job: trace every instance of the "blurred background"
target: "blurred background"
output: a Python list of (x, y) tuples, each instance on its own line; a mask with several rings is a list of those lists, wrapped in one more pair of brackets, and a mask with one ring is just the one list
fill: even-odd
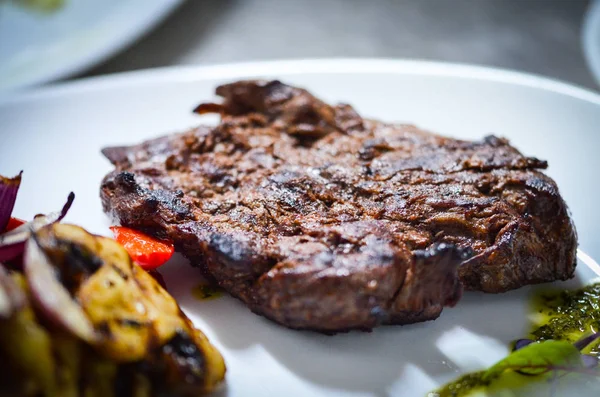
[[(594, 90), (600, 89), (593, 71), (594, 51), (600, 52), (600, 30), (587, 20), (594, 2), (587, 0), (304, 0), (189, 0), (185, 1), (147, 0), (140, 6), (147, 10), (163, 2), (163, 10), (135, 32), (126, 32), (127, 36), (102, 54), (67, 70), (64, 74), (71, 78), (93, 76), (154, 67), (297, 58), (348, 57), (375, 57), (420, 59), (475, 64), (524, 71), (566, 81)], [(106, 16), (116, 31), (118, 21), (131, 26), (144, 15), (131, 7), (128, 18)], [(93, 14), (95, 21), (103, 18), (103, 10), (137, 2), (133, 0), (105, 1)], [(91, 0), (65, 0), (64, 8), (35, 19), (54, 18), (78, 3), (95, 3)], [(85, 35), (86, 29), (92, 29), (95, 22), (82, 23), (69, 34), (77, 36)], [(8, 39), (1, 28), (10, 15), (0, 12), (0, 42)], [(6, 79), (25, 68), (20, 64), (14, 64), (12, 69), (4, 73)], [(67, 77), (58, 72), (49, 78), (39, 78), (36, 83)], [(21, 46), (34, 45), (24, 41)]]

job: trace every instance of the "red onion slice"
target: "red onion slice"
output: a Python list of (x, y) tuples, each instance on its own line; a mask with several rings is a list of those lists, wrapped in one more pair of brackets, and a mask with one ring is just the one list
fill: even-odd
[(585, 367), (588, 368), (596, 368), (599, 364), (600, 359), (596, 357), (591, 355), (584, 355), (586, 354), (582, 355), (582, 361)]
[(32, 231), (35, 232), (44, 226), (60, 221), (65, 217), (72, 204), (75, 197), (74, 193), (72, 191), (68, 197), (67, 201), (60, 211), (51, 213), (47, 215), (39, 215), (35, 217), (33, 221), (24, 224), (6, 233), (0, 235), (0, 262), (5, 262), (15, 258), (22, 254), (25, 248), (25, 243), (31, 234)]
[(24, 242), (17, 242), (19, 243), (12, 244), (5, 246), (0, 246), (0, 261), (8, 262), (18, 257), (22, 254), (24, 250), (25, 244)]
[(589, 345), (598, 339), (600, 339), (600, 332), (596, 332), (580, 339), (574, 343), (574, 345), (577, 349), (581, 351), (582, 350)]
[(0, 318), (7, 319), (16, 311), (23, 307), (26, 303), (26, 297), (24, 292), (11, 277), (2, 264), (0, 264)]
[(516, 341), (514, 347), (514, 351), (519, 350), (524, 347), (528, 346), (530, 344), (534, 343), (534, 341), (530, 339), (520, 339)]
[(4, 231), (10, 219), (13, 210), (21, 180), (22, 172), (14, 178), (7, 178), (0, 175), (0, 232)]
[(47, 256), (37, 242), (34, 234), (27, 241), (25, 249), (24, 271), (31, 293), (33, 303), (51, 322), (89, 343), (93, 343), (97, 338), (92, 324), (84, 311), (72, 298), (69, 293), (59, 281), (56, 276), (54, 269)]

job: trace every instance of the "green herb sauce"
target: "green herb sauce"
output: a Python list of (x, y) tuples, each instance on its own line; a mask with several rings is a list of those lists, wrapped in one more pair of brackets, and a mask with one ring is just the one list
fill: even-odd
[[(600, 282), (576, 290), (566, 291), (547, 291), (539, 293), (533, 298), (533, 306), (534, 310), (532, 330), (529, 337), (537, 341), (552, 340), (562, 340), (570, 342), (575, 342), (583, 336), (600, 330)], [(468, 396), (478, 391), (485, 391), (490, 384), (482, 379), (486, 371), (480, 371), (467, 374), (433, 392), (429, 393), (429, 396), (442, 397), (463, 397)], [(584, 353), (600, 356), (600, 347), (598, 341), (584, 349)], [(511, 384), (502, 383), (504, 387), (510, 388)]]
[[(550, 339), (574, 342), (583, 336), (600, 330), (600, 282), (573, 291), (563, 291), (543, 292), (537, 295), (533, 301), (535, 316), (533, 330), (530, 335), (532, 339), (541, 341)], [(593, 354), (600, 357), (600, 349), (597, 342), (583, 351), (588, 354)]]
[(13, 2), (20, 6), (24, 7), (40, 12), (50, 13), (62, 8), (65, 4), (65, 0), (13, 0)]
[(217, 286), (202, 284), (200, 284), (194, 287), (193, 287), (191, 292), (193, 297), (199, 300), (209, 300), (219, 298), (222, 294), (222, 290)]
[(469, 394), (478, 390), (484, 390), (489, 383), (482, 380), (483, 377), (486, 371), (480, 371), (467, 374), (462, 376), (456, 380), (429, 394), (429, 396), (442, 397), (457, 397), (466, 396)]

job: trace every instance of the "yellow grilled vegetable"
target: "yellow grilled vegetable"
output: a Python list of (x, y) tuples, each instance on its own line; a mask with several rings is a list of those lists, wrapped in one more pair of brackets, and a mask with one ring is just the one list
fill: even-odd
[[(30, 278), (36, 289), (27, 293), (33, 305), (27, 304), (9, 318), (0, 320), (0, 361), (7, 355), (15, 364), (13, 368), (22, 380), (15, 395), (78, 397), (110, 397), (122, 394), (143, 397), (159, 395), (194, 396), (211, 391), (223, 381), (226, 367), (222, 357), (201, 331), (196, 330), (175, 301), (157, 281), (132, 261), (123, 247), (111, 239), (90, 234), (83, 229), (74, 225), (54, 224), (37, 231), (27, 243), (30, 254), (25, 256), (26, 280), (18, 273), (25, 290)], [(0, 397), (3, 392), (3, 386), (7, 381), (0, 378)], [(33, 266), (28, 260), (36, 261)]]
[[(53, 355), (51, 335), (37, 321), (30, 304), (26, 304), (9, 318), (0, 320), (0, 362), (4, 363), (0, 376), (0, 396), (36, 396), (41, 394), (47, 396), (55, 396), (57, 391), (55, 375), (55, 359)], [(21, 288), (25, 288), (24, 278), (19, 274), (14, 274), (13, 278)]]

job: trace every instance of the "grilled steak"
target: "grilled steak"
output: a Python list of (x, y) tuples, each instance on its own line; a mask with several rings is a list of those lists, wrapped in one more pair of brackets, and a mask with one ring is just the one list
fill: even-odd
[(491, 136), (478, 143), (441, 137), (407, 125), (392, 125), (361, 118), (350, 105), (329, 106), (304, 90), (273, 81), (243, 81), (216, 88), (224, 102), (199, 105), (196, 113), (221, 113), (221, 123), (215, 127), (199, 127), (185, 133), (158, 138), (135, 146), (105, 148), (103, 152), (117, 168), (102, 181), (101, 195), (105, 211), (111, 213), (123, 224), (175, 242), (177, 248), (207, 275), (257, 313), (289, 327), (332, 332), (351, 329), (370, 329), (380, 324), (403, 324), (437, 318), (444, 306), (456, 304), (463, 288), (498, 293), (529, 284), (571, 278), (575, 268), (576, 233), (556, 184), (539, 170), (548, 166), (545, 161), (523, 156), (505, 140)]

